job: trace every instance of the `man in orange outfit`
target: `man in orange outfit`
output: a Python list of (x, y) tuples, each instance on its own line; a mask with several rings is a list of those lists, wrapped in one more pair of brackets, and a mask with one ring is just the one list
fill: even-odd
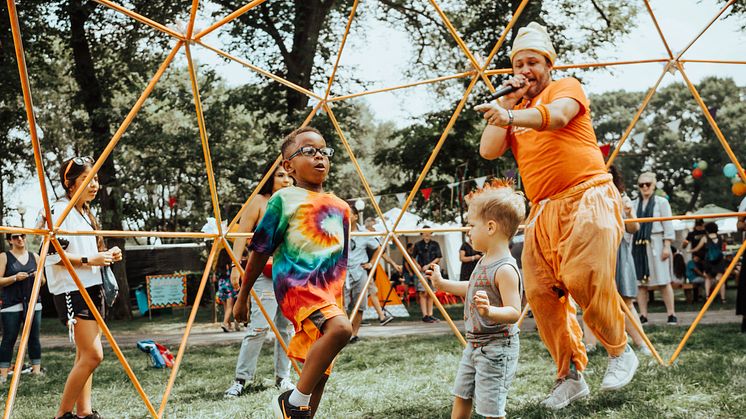
[(588, 361), (571, 297), (582, 307), (584, 320), (606, 349), (611, 358), (600, 389), (617, 390), (630, 382), (638, 365), (638, 358), (627, 344), (623, 313), (620, 307), (615, 284), (616, 256), (622, 233), (621, 199), (608, 174), (591, 124), (589, 103), (578, 80), (571, 78), (552, 80), (551, 73), (557, 55), (545, 28), (534, 22), (518, 31), (510, 54), (514, 76), (504, 83), (517, 89), (512, 93), (504, 96), (496, 103), (479, 105), (474, 109), (483, 113), (488, 123), (481, 137), (480, 154), (487, 159), (494, 159), (511, 149), (520, 170), (526, 193), (532, 204), (527, 224), (522, 260), (527, 300), (534, 314), (541, 337), (557, 365), (557, 381), (542, 405), (557, 410), (590, 393), (581, 373)]

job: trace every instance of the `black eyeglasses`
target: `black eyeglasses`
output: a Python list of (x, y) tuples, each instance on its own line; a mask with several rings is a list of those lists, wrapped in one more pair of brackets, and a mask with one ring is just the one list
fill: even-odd
[(303, 146), (289, 156), (286, 160), (290, 160), (296, 156), (300, 154), (307, 157), (314, 157), (317, 152), (326, 157), (332, 157), (334, 154), (334, 148), (328, 147), (316, 148), (312, 146)]
[(25, 239), (26, 237), (26, 235), (24, 234), (14, 234), (16, 235), (11, 235), (11, 239)]
[(641, 188), (645, 187), (649, 187), (653, 184), (650, 182), (642, 182), (644, 183), (640, 183), (637, 185)]

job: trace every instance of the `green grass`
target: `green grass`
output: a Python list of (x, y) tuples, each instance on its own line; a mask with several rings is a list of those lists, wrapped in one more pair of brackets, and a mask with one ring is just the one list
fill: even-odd
[[(508, 416), (525, 418), (572, 417), (654, 418), (659, 417), (740, 417), (746, 409), (746, 397), (742, 390), (746, 385), (746, 335), (739, 333), (739, 324), (700, 325), (674, 367), (660, 367), (650, 358), (642, 358), (638, 373), (632, 384), (618, 392), (604, 394), (597, 391), (607, 362), (603, 352), (592, 355), (586, 374), (592, 393), (590, 397), (563, 410), (558, 414), (543, 409), (537, 404), (553, 383), (554, 368), (549, 356), (535, 333), (528, 333), (521, 337), (521, 355), (518, 372), (508, 399)], [(451, 334), (433, 337), (366, 339), (345, 349), (339, 357), (317, 418), (450, 418), (451, 390), (461, 349)], [(270, 345), (266, 345), (259, 362), (258, 379), (249, 393), (234, 401), (223, 400), (222, 392), (231, 384), (238, 344), (216, 346), (193, 347), (188, 349), (166, 411), (168, 418), (271, 418), (268, 405), (278, 392), (270, 386), (273, 374)], [(23, 376), (13, 418), (52, 417), (74, 354), (71, 349), (45, 351), (42, 359), (48, 374), (40, 379)], [(146, 410), (113, 354), (106, 349), (106, 359), (94, 376), (94, 407), (108, 418), (148, 418)], [(148, 369), (145, 355), (134, 349), (126, 349), (125, 354), (153, 403), (159, 404), (170, 371)], [(650, 327), (649, 335), (665, 359), (669, 356), (685, 332), (683, 327)], [(0, 393), (5, 398), (4, 387)]]

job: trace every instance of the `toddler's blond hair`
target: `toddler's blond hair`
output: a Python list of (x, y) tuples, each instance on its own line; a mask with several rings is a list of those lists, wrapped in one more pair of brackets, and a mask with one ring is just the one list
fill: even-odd
[(513, 179), (492, 179), (482, 187), (469, 193), (465, 199), (470, 209), (483, 221), (495, 221), (499, 229), (508, 239), (515, 235), (520, 224), (524, 221), (526, 213), (526, 199), (522, 192), (515, 190)]

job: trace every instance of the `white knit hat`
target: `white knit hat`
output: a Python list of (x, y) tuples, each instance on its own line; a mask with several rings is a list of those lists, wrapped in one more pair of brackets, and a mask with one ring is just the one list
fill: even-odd
[(510, 56), (511, 61), (518, 52), (524, 50), (533, 50), (547, 57), (553, 66), (557, 55), (545, 27), (535, 22), (530, 22), (527, 26), (520, 28), (514, 41)]

